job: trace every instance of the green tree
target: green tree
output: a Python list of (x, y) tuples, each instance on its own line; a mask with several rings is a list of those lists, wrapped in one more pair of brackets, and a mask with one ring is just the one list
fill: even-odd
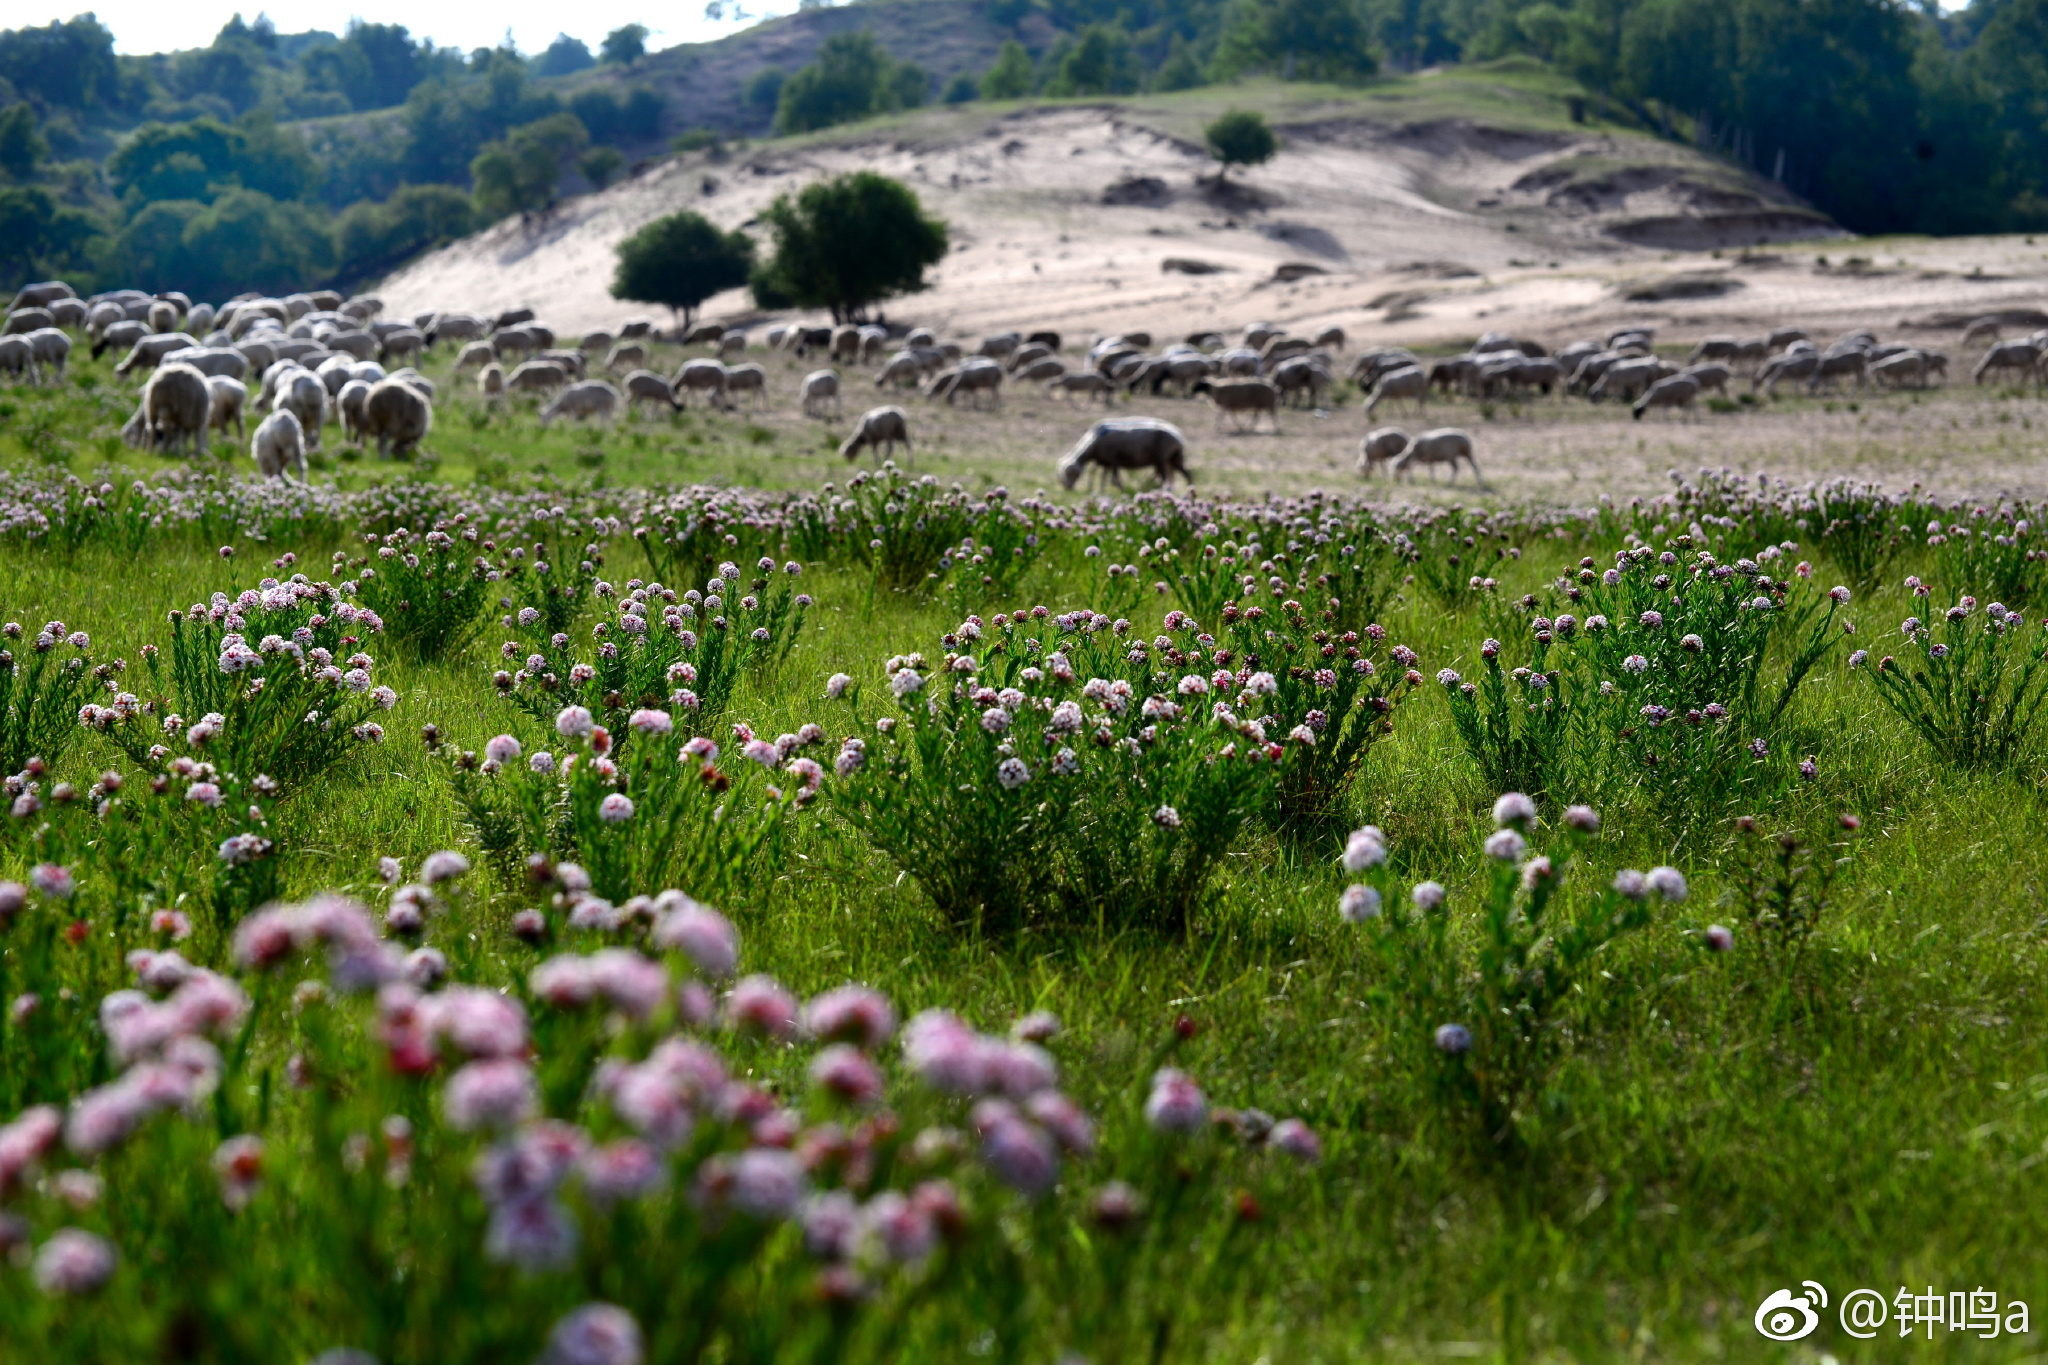
[(535, 65), (536, 73), (543, 77), (564, 76), (596, 66), (596, 60), (582, 41), (565, 34), (559, 34), (538, 59)]
[(942, 99), (945, 104), (954, 105), (975, 101), (981, 96), (978, 82), (968, 74), (963, 72), (955, 75), (944, 88)]
[(1196, 88), (1204, 84), (1205, 80), (1200, 62), (1195, 58), (1192, 47), (1177, 34), (1172, 42), (1167, 59), (1157, 73), (1152, 88), (1162, 91), (1173, 91)]
[(754, 244), (742, 231), (723, 232), (702, 215), (693, 211), (683, 211), (650, 222), (618, 245), (616, 271), (609, 290), (614, 298), (666, 306), (680, 315), (686, 329), (696, 310), (708, 297), (746, 283), (754, 258)]
[(946, 223), (926, 215), (917, 195), (903, 183), (867, 170), (809, 184), (794, 197), (779, 196), (762, 215), (774, 234), (774, 251), (756, 286), (803, 307), (828, 307), (837, 321), (864, 317), (867, 307), (884, 299), (925, 289), (924, 270), (945, 258), (948, 240)]
[(0, 279), (44, 278), (86, 264), (90, 246), (100, 226), (89, 214), (57, 204), (48, 191), (38, 185), (0, 189)]
[(335, 229), (338, 280), (350, 283), (362, 281), (395, 267), (419, 253), (468, 234), (474, 219), (470, 196), (450, 185), (403, 186), (382, 203), (366, 200), (350, 205), (340, 216)]
[(993, 101), (1023, 98), (1031, 92), (1034, 81), (1034, 70), (1031, 58), (1021, 43), (1014, 39), (1004, 41), (995, 61), (984, 75), (980, 84), (982, 98)]
[(1227, 77), (1249, 70), (1266, 70), (1287, 80), (1304, 79), (1341, 82), (1369, 77), (1377, 69), (1364, 20), (1355, 0), (1242, 0), (1232, 11), (1219, 42), (1215, 65), (1218, 74)]
[(0, 170), (18, 180), (26, 181), (33, 177), (37, 163), (48, 154), (48, 146), (40, 131), (33, 111), (26, 101), (13, 104), (0, 113)]
[(563, 167), (589, 145), (588, 133), (573, 113), (562, 112), (514, 129), (505, 139), (486, 145), (470, 165), (477, 211), (488, 222), (513, 213), (541, 209), (553, 204)]
[(854, 121), (886, 108), (901, 107), (891, 81), (897, 66), (869, 30), (831, 35), (821, 45), (815, 59), (789, 76), (780, 87), (774, 128), (778, 134), (800, 133)]
[(601, 46), (602, 59), (606, 64), (631, 65), (645, 55), (646, 49), (645, 41), (651, 31), (639, 23), (630, 23), (608, 33)]
[(1129, 34), (1119, 25), (1097, 23), (1085, 28), (1061, 61), (1054, 79), (1047, 85), (1047, 93), (1057, 97), (1131, 93), (1140, 87), (1141, 69)]
[(1256, 111), (1229, 110), (1205, 128), (1205, 140), (1211, 153), (1220, 164), (1219, 179), (1234, 165), (1253, 166), (1269, 160), (1278, 149), (1278, 139), (1264, 116)]
[(622, 152), (611, 146), (596, 146), (583, 153), (578, 162), (579, 170), (596, 188), (603, 189), (615, 179), (625, 167), (626, 160)]
[(743, 87), (743, 100), (749, 108), (771, 113), (777, 108), (782, 88), (787, 78), (787, 73), (777, 66), (765, 66), (754, 72)]

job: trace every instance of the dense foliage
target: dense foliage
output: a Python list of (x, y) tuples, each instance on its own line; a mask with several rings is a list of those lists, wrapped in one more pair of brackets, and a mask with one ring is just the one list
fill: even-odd
[(701, 214), (686, 210), (650, 222), (618, 244), (616, 268), (610, 291), (614, 298), (663, 305), (679, 312), (687, 328), (696, 308), (713, 295), (746, 283), (754, 261), (754, 244), (742, 231), (723, 232)]
[(926, 214), (915, 192), (901, 182), (866, 170), (810, 183), (794, 196), (780, 195), (761, 216), (773, 235), (773, 253), (756, 274), (754, 288), (758, 300), (780, 299), (804, 307), (827, 308), (838, 321), (862, 316), (871, 304), (924, 288), (924, 270), (942, 260), (947, 250), (946, 224)]

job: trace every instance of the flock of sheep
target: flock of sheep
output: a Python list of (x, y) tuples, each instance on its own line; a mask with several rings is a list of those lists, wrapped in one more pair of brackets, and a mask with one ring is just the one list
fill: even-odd
[[(209, 432), (245, 434), (244, 410), (257, 419), (250, 452), (263, 474), (301, 477), (330, 419), (353, 441), (376, 439), (380, 454), (408, 455), (431, 430), (436, 386), (410, 365), (438, 343), (460, 344), (455, 373), (471, 372), (485, 403), (535, 394), (543, 426), (560, 417), (613, 421), (636, 405), (681, 411), (697, 400), (722, 409), (768, 402), (768, 372), (745, 358), (754, 339), (746, 329), (709, 324), (662, 339), (650, 317), (628, 318), (616, 331), (589, 331), (568, 346), (528, 308), (488, 317), (447, 311), (387, 321), (380, 299), (319, 291), (197, 305), (183, 294), (120, 290), (83, 299), (55, 280), (22, 288), (0, 326), (0, 375), (62, 378), (75, 332), (98, 354), (123, 351), (116, 376), (145, 378), (139, 404), (122, 435), (137, 448), (204, 451)], [(802, 377), (797, 398), (806, 417), (839, 414), (844, 371), (865, 366), (879, 391), (920, 391), (928, 401), (999, 406), (1005, 385), (1027, 385), (1060, 400), (1177, 397), (1211, 403), (1217, 429), (1279, 431), (1283, 406), (1322, 406), (1348, 339), (1340, 327), (1303, 336), (1257, 322), (1233, 338), (1205, 331), (1159, 347), (1141, 330), (1101, 338), (1070, 358), (1058, 332), (1000, 332), (967, 347), (922, 328), (901, 333), (878, 325), (772, 326), (759, 336), (767, 350), (833, 362)], [(1802, 381), (1810, 394), (1837, 382), (1922, 387), (1948, 374), (1945, 353), (1854, 332), (1823, 347), (1795, 327), (1752, 338), (1707, 337), (1679, 365), (1656, 354), (1653, 329), (1632, 326), (1550, 351), (1538, 342), (1488, 332), (1464, 354), (1428, 361), (1401, 347), (1366, 350), (1343, 373), (1364, 392), (1368, 423), (1383, 403), (1406, 402), (1424, 411), (1433, 397), (1579, 397), (1628, 402), (1636, 419), (1658, 409), (1686, 410), (1744, 376), (1754, 392)], [(1069, 489), (1092, 467), (1119, 483), (1124, 469), (1188, 478), (1186, 437), (1160, 417), (1099, 420), (1058, 465)], [(1479, 478), (1471, 436), (1453, 427), (1411, 434), (1393, 425), (1367, 431), (1357, 457), (1361, 475), (1466, 466)], [(1990, 321), (1971, 325), (1963, 340), (1993, 343), (1973, 371), (1978, 384), (2005, 371), (2048, 383), (2048, 332), (2003, 343)], [(909, 413), (890, 402), (865, 411), (840, 449), (847, 458), (912, 449)], [(707, 348), (671, 374), (651, 368), (658, 339)]]

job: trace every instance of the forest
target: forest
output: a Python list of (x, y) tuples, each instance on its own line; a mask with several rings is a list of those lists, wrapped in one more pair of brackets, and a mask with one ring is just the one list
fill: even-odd
[[(1772, 178), (1857, 232), (1954, 234), (2048, 227), (2048, 0), (1980, 0), (1952, 13), (1882, 0), (1738, 0), (1715, 7), (1649, 0), (908, 0), (959, 8), (962, 23), (991, 22), (1014, 35), (987, 71), (927, 71), (856, 32), (829, 39), (814, 61), (789, 74), (764, 65), (745, 91), (765, 127), (790, 134), (935, 100), (1093, 97), (1225, 82), (1247, 75), (1357, 85), (1384, 73), (1522, 54), (1549, 63), (1617, 116), (1708, 149)], [(509, 213), (549, 207), (561, 194), (600, 188), (662, 143), (664, 98), (638, 77), (649, 63), (642, 25), (619, 27), (596, 53), (567, 36), (530, 56), (505, 47), (460, 53), (393, 25), (353, 23), (342, 33), (281, 33), (266, 19), (230, 21), (208, 47), (142, 57), (116, 54), (113, 34), (92, 15), (0, 33), (0, 271), (213, 292), (362, 282)], [(681, 146), (758, 130), (683, 129)], [(577, 79), (598, 65), (621, 68), (616, 80)]]

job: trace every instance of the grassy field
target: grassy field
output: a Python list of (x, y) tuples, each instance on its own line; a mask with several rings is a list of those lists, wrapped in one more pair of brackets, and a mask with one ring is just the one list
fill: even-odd
[[(801, 997), (853, 980), (887, 993), (903, 1016), (941, 1006), (996, 1034), (1030, 1011), (1053, 1011), (1065, 1091), (1102, 1121), (1095, 1153), (1068, 1158), (1058, 1190), (1034, 1201), (962, 1166), (970, 1232), (915, 1266), (859, 1265), (864, 1296), (821, 1278), (798, 1233), (689, 1226), (688, 1181), (611, 1213), (576, 1203), (585, 1236), (565, 1267), (527, 1272), (483, 1254), (490, 1215), (469, 1173), (486, 1140), (435, 1116), (443, 1080), (391, 1074), (367, 999), (288, 988), (323, 965), (237, 974), (227, 939), (260, 898), (344, 891), (385, 915), (384, 857), (412, 878), (438, 849), (472, 860), (420, 934), (466, 979), (527, 1001), (548, 1113), (602, 1134), (619, 1123), (573, 1067), (645, 1055), (664, 1024), (549, 1010), (527, 983), (545, 953), (634, 937), (551, 922), (549, 949), (522, 942), (512, 917), (551, 896), (459, 803), (451, 756), (508, 732), (533, 749), (572, 746), (493, 687), (509, 637), (492, 619), (456, 649), (368, 636), (386, 735), (268, 798), (263, 878), (221, 868), (217, 824), (183, 815), (94, 837), (88, 811), (15, 817), (0, 844), (0, 878), (69, 850), (76, 899), (34, 895), (6, 931), (7, 993), (45, 970), (41, 1010), (11, 1015), (0, 1051), (11, 1101), (59, 1101), (115, 1074), (91, 1017), (131, 948), (165, 946), (147, 911), (181, 905), (195, 922), (186, 955), (242, 979), (255, 1003), (216, 1095), (94, 1159), (60, 1147), (10, 1189), (0, 1340), (19, 1359), (280, 1361), (355, 1345), (390, 1363), (532, 1359), (561, 1314), (590, 1298), (634, 1306), (656, 1359), (959, 1358), (1023, 1360), (1781, 1359), (1751, 1317), (1775, 1289), (1979, 1290), (2048, 1311), (2039, 1157), (2048, 1150), (2042, 733), (2028, 727), (1996, 762), (1956, 762), (1888, 706), (1871, 673), (1881, 654), (1917, 658), (1898, 621), (1940, 615), (1960, 594), (2048, 611), (2048, 564), (1954, 533), (1930, 545), (1926, 521), (2013, 529), (1966, 507), (1844, 494), (1851, 530), (1800, 504), (1730, 493), (1581, 516), (1546, 510), (1670, 487), (1648, 458), (1614, 475), (1584, 447), (1642, 435), (1604, 409), (1446, 414), (1479, 430), (1498, 517), (1375, 512), (1350, 502), (1132, 503), (1027, 500), (1087, 418), (1011, 398), (1000, 416), (929, 416), (914, 397), (919, 470), (983, 494), (1005, 483), (1038, 537), (1010, 583), (925, 579), (940, 547), (872, 501), (821, 533), (776, 510), (684, 554), (687, 588), (718, 558), (802, 560), (811, 609), (700, 730), (726, 746), (736, 805), (761, 782), (732, 726), (773, 737), (816, 722), (834, 748), (893, 712), (884, 660), (921, 651), (935, 672), (965, 614), (1093, 608), (1156, 636), (1188, 597), (1146, 588), (1215, 545), (1257, 542), (1254, 600), (1281, 614), (1269, 573), (1299, 594), (1317, 532), (1380, 545), (1378, 683), (1399, 702), (1335, 810), (1287, 821), (1264, 803), (1231, 829), (1183, 932), (1144, 924), (1135, 892), (1070, 903), (1049, 889), (1015, 929), (975, 928), (872, 823), (890, 789), (826, 775), (820, 800), (786, 809), (776, 841), (722, 862), (723, 834), (642, 870), (714, 903), (739, 926), (743, 972), (770, 973)], [(59, 619), (146, 700), (145, 646), (172, 650), (166, 612), (297, 569), (316, 581), (405, 508), (469, 511), (485, 535), (523, 544), (551, 499), (578, 519), (631, 505), (637, 485), (707, 483), (809, 492), (849, 474), (832, 450), (847, 424), (792, 418), (781, 374), (770, 411), (552, 431), (452, 399), (410, 468), (328, 446), (303, 515), (267, 514), (261, 541), (223, 522), (0, 535), (0, 615), (34, 631)], [(1849, 584), (1803, 681), (1773, 708), (1802, 636), (1790, 625), (1760, 643), (1759, 700), (1728, 723), (1729, 744), (1641, 762), (1655, 735), (1600, 703), (1591, 637), (1549, 655), (1580, 730), (1511, 764), (1465, 742), (1441, 668), (1481, 681), (1492, 636), (1504, 667), (1532, 663), (1534, 617), (1593, 610), (1567, 594), (1629, 546), (1731, 564), (1789, 540), (1754, 567), (1821, 613), (1828, 585)], [(1806, 431), (1770, 469), (1794, 480), (1831, 472), (1829, 441), (1887, 447), (1903, 473), (1955, 463), (1959, 492), (1996, 493), (2000, 437), (2032, 430), (2037, 400), (1989, 393), (1787, 402), (1703, 419), (1709, 433)], [(19, 481), (162, 479), (177, 469), (112, 439), (130, 400), (90, 364), (91, 388), (6, 390), (0, 459)], [(1288, 413), (1289, 437), (1200, 441), (1203, 495), (1357, 489), (1347, 463), (1363, 424), (1354, 398), (1326, 419)], [(1216, 1132), (1167, 1146), (1137, 1110), (1166, 1052), (1221, 1106), (1303, 1117), (1321, 1139), (1320, 1163), (1299, 1165)], [(1856, 1340), (1829, 1311), (1798, 1349), (1841, 1360), (2013, 1360), (2039, 1352), (2034, 1326), (1990, 1340), (1943, 1326)], [(1530, 841), (1560, 860), (1554, 908), (1532, 928), (1515, 869), (1482, 852), (1505, 771), (1546, 779)], [(96, 1295), (39, 1292), (30, 1250), (67, 1224), (109, 1236), (122, 1259)], [(808, 1047), (723, 1040), (733, 1067), (821, 1125), (836, 1112), (804, 1096)], [(155, 760), (85, 730), (37, 789), (117, 771), (140, 811)], [(1541, 431), (1585, 466), (1576, 486), (1511, 474), (1483, 442), (1508, 429)], [(230, 1213), (208, 1158), (237, 1131), (265, 1134), (264, 1189)], [(625, 527), (591, 535), (593, 576), (619, 586), (661, 575)], [(386, 1113), (409, 1113), (418, 1152), (402, 1194), (361, 1144)], [(1616, 870), (1671, 864), (1690, 881), (1685, 899), (1604, 894)], [(973, 1120), (896, 1077), (889, 1094), (906, 1127)], [(1996, 686), (2038, 686), (2039, 623), (2015, 629)], [(1090, 1211), (1111, 1177), (1138, 1187), (1147, 1215), (1123, 1234)], [(577, 596), (568, 631), (579, 659), (613, 604)], [(1390, 913), (1350, 924), (1337, 911), (1349, 883), (1381, 889)], [(1381, 829), (1386, 863), (1346, 872), (1346, 831)], [(1604, 818), (1568, 865), (1566, 803), (1584, 797)], [(1726, 616), (1702, 656), (1742, 655), (1754, 617)], [(1392, 913), (1426, 879), (1449, 888), (1437, 918)], [(931, 529), (1003, 522), (932, 504)], [(1470, 1028), (1469, 1055), (1431, 1043), (1444, 1023)], [(1526, 739), (1526, 706), (1482, 713)], [(1783, 835), (1803, 876), (1774, 883)], [(826, 696), (835, 672), (855, 678), (853, 702)], [(1424, 679), (1406, 691), (1397, 642)], [(151, 867), (120, 871), (122, 840)]]

